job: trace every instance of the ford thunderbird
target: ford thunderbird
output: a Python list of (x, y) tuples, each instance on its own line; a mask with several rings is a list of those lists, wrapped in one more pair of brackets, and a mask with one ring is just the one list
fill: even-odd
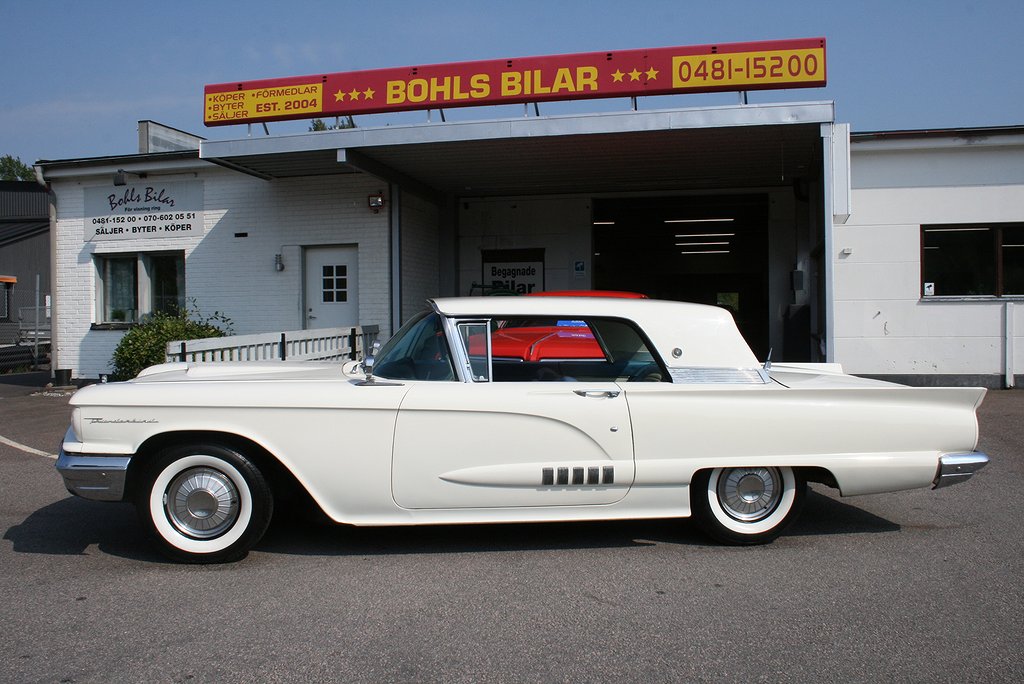
[(989, 460), (979, 451), (976, 411), (986, 391), (972, 388), (913, 388), (846, 375), (837, 364), (758, 364), (728, 312), (717, 307), (643, 299), (584, 297), (437, 298), (362, 363), (170, 363), (151, 367), (129, 382), (87, 386), (74, 395), (72, 420), (56, 465), (69, 491), (86, 499), (134, 502), (146, 527), (166, 555), (186, 562), (222, 562), (241, 558), (260, 540), (283, 493), (303, 490), (333, 522), (366, 526), (691, 517), (714, 540), (735, 544), (765, 543), (776, 538), (800, 511), (808, 482), (825, 483), (845, 496), (949, 485), (967, 480)]

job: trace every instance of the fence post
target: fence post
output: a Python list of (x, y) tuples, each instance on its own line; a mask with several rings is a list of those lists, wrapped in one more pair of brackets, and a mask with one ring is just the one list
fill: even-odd
[(180, 345), (180, 350), (181, 362), (187, 362), (187, 353), (186, 342), (182, 341)]
[(280, 360), (285, 361), (287, 357), (286, 346), (286, 335), (282, 331), (280, 338)]
[(357, 348), (359, 339), (357, 335), (357, 330), (354, 326), (351, 330), (349, 340), (350, 351), (349, 356), (350, 360), (356, 360), (358, 355), (357, 352)]

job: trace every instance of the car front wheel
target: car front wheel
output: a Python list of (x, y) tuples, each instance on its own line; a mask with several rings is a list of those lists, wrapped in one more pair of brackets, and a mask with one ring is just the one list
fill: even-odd
[(691, 503), (694, 517), (703, 531), (715, 540), (731, 544), (745, 545), (766, 543), (775, 539), (798, 514), (802, 506), (807, 485), (802, 477), (790, 467), (738, 467), (706, 470), (697, 474), (691, 484)]
[(143, 522), (155, 536), (165, 554), (175, 560), (194, 563), (230, 562), (242, 558), (262, 537), (270, 521), (274, 505), (271, 490), (258, 468), (241, 453), (221, 445), (204, 444), (174, 447), (161, 452), (154, 462), (135, 503)]

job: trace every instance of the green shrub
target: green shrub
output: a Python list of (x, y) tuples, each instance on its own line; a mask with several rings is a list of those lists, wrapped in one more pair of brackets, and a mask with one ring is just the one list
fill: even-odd
[(222, 337), (231, 332), (231, 321), (217, 311), (209, 318), (198, 318), (198, 312), (186, 310), (175, 313), (156, 313), (140, 324), (131, 328), (123, 337), (116, 348), (112, 358), (113, 380), (126, 380), (136, 377), (142, 369), (165, 362), (166, 346), (168, 342), (179, 340), (188, 340), (215, 337)]

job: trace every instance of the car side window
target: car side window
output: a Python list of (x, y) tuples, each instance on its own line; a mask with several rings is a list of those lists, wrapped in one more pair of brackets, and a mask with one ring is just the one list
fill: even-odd
[(448, 381), (455, 380), (455, 374), (442, 322), (438, 314), (428, 312), (415, 317), (406, 323), (384, 346), (377, 355), (373, 374), (384, 379), (405, 380), (425, 380)]
[(549, 381), (612, 381), (623, 382), (646, 381), (663, 381), (667, 376), (641, 335), (631, 323), (615, 319), (562, 316), (553, 317), (511, 318), (497, 321), (491, 337), (493, 380), (497, 382)]
[(488, 382), (491, 378), (489, 359), (490, 349), (490, 321), (465, 321), (457, 323), (457, 329), (467, 355), (468, 365), (467, 372), (473, 382)]

